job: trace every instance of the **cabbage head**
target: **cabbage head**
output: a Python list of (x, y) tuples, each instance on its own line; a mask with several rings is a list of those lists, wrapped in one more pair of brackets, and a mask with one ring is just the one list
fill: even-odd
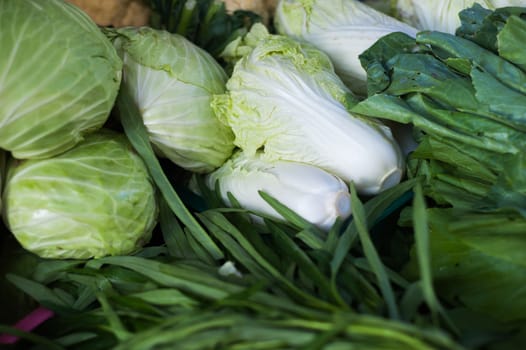
[(62, 259), (67, 258), (83, 259), (111, 255), (122, 255), (132, 253), (148, 242), (157, 219), (157, 209), (155, 189), (143, 161), (134, 151), (124, 135), (103, 129), (90, 134), (73, 148), (57, 156), (45, 159), (13, 160), (8, 164), (6, 184), (3, 196), (4, 204), (3, 212), (5, 224), (24, 248), (42, 257)]
[(224, 93), (227, 76), (224, 70), (211, 55), (181, 35), (171, 33), (146, 27), (138, 28), (119, 28), (113, 31), (107, 30), (107, 34), (112, 40), (123, 60), (123, 82), (138, 106), (151, 141), (158, 154), (169, 159), (182, 168), (195, 172), (208, 172), (222, 165), (231, 154), (234, 148), (232, 130), (218, 120), (210, 105), (212, 95)]
[(331, 59), (335, 67), (336, 72), (353, 92), (365, 95), (367, 75), (360, 62), (359, 55), (367, 49), (383, 36), (393, 32), (402, 32), (414, 37), (418, 31), (411, 26), (381, 12), (368, 5), (357, 0), (284, 0), (279, 2), (274, 19), (275, 25), (279, 33), (309, 42), (327, 54)]
[(80, 141), (85, 133), (100, 128), (106, 121), (114, 103), (120, 83), (122, 63), (111, 43), (87, 15), (73, 5), (60, 0), (1, 0), (0, 6), (0, 148), (11, 151), (13, 156), (21, 159), (50, 157), (69, 149)]
[(231, 76), (227, 83), (227, 93), (213, 97), (213, 106), (223, 122), (231, 127), (235, 135), (235, 144), (250, 156), (261, 151), (261, 157), (270, 162), (281, 160), (305, 163), (318, 167), (342, 179), (347, 183), (354, 182), (358, 191), (364, 194), (375, 194), (398, 183), (401, 179), (403, 168), (403, 156), (389, 128), (380, 122), (349, 113), (349, 109), (357, 100), (334, 71), (333, 65), (327, 55), (310, 44), (282, 35), (265, 34), (264, 26), (255, 24), (243, 40), (231, 43), (225, 52), (231, 57), (240, 57), (236, 62)]
[(492, 10), (497, 8), (515, 6), (522, 7), (526, 6), (526, 0), (395, 0), (396, 8), (399, 16), (407, 22), (412, 24), (420, 30), (432, 30), (455, 34), (456, 30), (461, 24), (459, 12), (472, 6), (477, 3), (485, 8)]

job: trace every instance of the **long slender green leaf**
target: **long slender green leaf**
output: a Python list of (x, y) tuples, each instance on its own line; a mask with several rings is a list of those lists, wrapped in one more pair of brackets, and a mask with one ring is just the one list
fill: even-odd
[(192, 255), (191, 251), (186, 239), (184, 230), (183, 229), (175, 216), (168, 206), (165, 200), (161, 199), (159, 202), (159, 221), (164, 243), (166, 244), (169, 254), (175, 257), (184, 258)]
[(367, 220), (364, 208), (355, 191), (354, 184), (351, 183), (351, 202), (353, 214), (353, 221), (356, 222), (356, 225), (364, 253), (377, 277), (378, 283), (386, 304), (390, 318), (395, 319), (399, 319), (400, 317), (395, 295), (384, 266), (370, 238), (367, 226)]
[(451, 329), (458, 333), (457, 328), (447, 316), (435, 293), (433, 282), (430, 248), (428, 220), (424, 196), (421, 184), (417, 183), (414, 189), (413, 212), (413, 221), (415, 236), (415, 244), (416, 248), (418, 265), (421, 279), (423, 296), (431, 312), (432, 320), (435, 324), (435, 326), (439, 326), (439, 314), (444, 318)]
[(109, 323), (109, 329), (111, 330), (118, 340), (123, 341), (128, 338), (129, 338), (131, 334), (126, 328), (115, 311), (113, 309), (106, 295), (101, 293), (97, 293), (97, 298), (107, 319)]
[[(417, 179), (409, 179), (377, 195), (371, 199), (365, 204), (364, 209), (365, 221), (368, 227), (372, 227), (386, 216), (396, 209), (400, 207), (411, 197), (406, 196), (416, 183)], [(358, 235), (357, 228), (353, 219), (345, 229), (335, 246), (334, 256), (331, 265), (332, 276), (336, 276), (339, 269), (349, 252)]]
[(276, 228), (270, 232), (276, 241), (278, 247), (294, 261), (305, 274), (307, 278), (319, 288), (326, 298), (329, 298), (343, 309), (347, 309), (348, 307), (336, 290), (332, 288), (330, 281), (308, 256), (305, 251), (300, 248), (294, 241), (287, 236), (287, 234)]
[(42, 284), (29, 279), (12, 274), (7, 274), (6, 278), (20, 289), (42, 304), (46, 306), (51, 305), (55, 307), (68, 308), (73, 307), (69, 301), (70, 297), (66, 300), (58, 295), (55, 291)]
[(230, 293), (239, 291), (241, 287), (221, 281), (217, 276), (212, 275), (205, 271), (181, 263), (175, 264), (164, 263), (158, 261), (131, 256), (112, 256), (91, 261), (89, 265), (94, 266), (107, 264), (118, 266), (135, 271), (149, 278), (162, 286), (176, 288), (201, 297), (213, 300), (225, 297)]
[(146, 164), (154, 181), (160, 190), (167, 203), (174, 213), (181, 221), (185, 225), (189, 228), (195, 239), (200, 242), (214, 259), (219, 259), (223, 258), (223, 253), (207, 233), (200, 225), (184, 204), (166, 176), (153, 150), (145, 127), (137, 107), (132, 99), (126, 86), (122, 84), (117, 100), (116, 104), (119, 110), (120, 119), (127, 137)]
[(431, 311), (433, 322), (438, 326), (438, 313), (439, 305), (433, 286), (433, 279), (431, 273), (431, 265), (429, 247), (429, 237), (426, 208), (421, 185), (417, 184), (414, 189), (415, 194), (413, 202), (413, 220), (415, 235), (415, 242), (419, 267), (420, 275), (424, 297)]
[[(334, 306), (303, 291), (298, 288), (277, 269), (273, 266), (260, 255), (238, 229), (233, 225), (222, 215), (218, 212), (214, 211), (208, 211), (200, 214), (209, 218), (211, 223), (215, 224), (220, 230), (213, 230), (212, 232), (219, 233), (222, 231), (231, 235), (245, 250), (250, 256), (253, 261), (263, 268), (266, 273), (282, 285), (286, 290), (297, 298), (304, 301), (309, 305), (328, 310), (334, 310)], [(241, 260), (240, 263), (244, 264), (247, 260)]]
[(297, 228), (307, 230), (311, 230), (318, 233), (319, 235), (324, 236), (323, 232), (315, 227), (314, 225), (290, 209), (278, 200), (270, 195), (262, 191), (258, 192), (262, 198), (274, 209), (282, 216), (286, 219), (287, 222), (292, 224), (296, 226)]

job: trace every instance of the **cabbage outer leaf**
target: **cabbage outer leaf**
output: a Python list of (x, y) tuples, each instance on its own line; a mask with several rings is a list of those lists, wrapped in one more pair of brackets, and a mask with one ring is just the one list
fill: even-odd
[(122, 62), (110, 42), (91, 19), (79, 9), (63, 1), (45, 0), (0, 1), (0, 81), (0, 147), (12, 152), (15, 158), (43, 158), (53, 156), (69, 149), (82, 140), (84, 134), (100, 128), (108, 118), (118, 92), (122, 71)]
[(182, 36), (164, 31), (147, 28), (123, 28), (107, 35), (113, 36), (113, 42), (124, 61), (124, 81), (138, 106), (152, 143), (160, 155), (166, 157), (183, 168), (196, 172), (209, 172), (223, 164), (231, 154), (234, 147), (233, 141), (234, 137), (230, 128), (219, 121), (210, 105), (213, 94), (224, 94), (227, 77), (221, 66), (206, 52)]
[(125, 136), (104, 130), (91, 134), (86, 139), (70, 150), (52, 158), (17, 161), (12, 162), (9, 167), (4, 195), (4, 218), (7, 226), (24, 248), (42, 257), (62, 259), (67, 258), (82, 259), (112, 255), (123, 255), (133, 253), (148, 242), (157, 219), (157, 207), (154, 187), (144, 164), (139, 156), (135, 154)]

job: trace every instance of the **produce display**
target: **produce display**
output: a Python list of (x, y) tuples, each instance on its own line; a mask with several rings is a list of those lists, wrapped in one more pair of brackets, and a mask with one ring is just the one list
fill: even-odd
[[(269, 1), (165, 0), (92, 2), (57, 0), (0, 0), (0, 345), (8, 349), (318, 349), (513, 350), (526, 345), (526, 45), (526, 1), (289, 0)], [(130, 7), (141, 10), (136, 20), (128, 17)]]

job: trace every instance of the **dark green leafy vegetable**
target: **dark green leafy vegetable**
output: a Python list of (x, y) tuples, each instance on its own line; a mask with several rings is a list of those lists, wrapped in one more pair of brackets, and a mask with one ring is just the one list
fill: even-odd
[[(422, 192), (415, 186), (415, 203), (403, 210), (398, 225), (414, 229), (415, 241), (409, 262), (402, 271), (403, 276), (414, 283), (415, 289), (408, 288), (408, 293), (415, 293), (401, 304), (405, 308), (411, 308), (410, 301), (421, 297), (431, 308), (432, 317), (436, 320), (438, 314), (444, 318), (444, 323), (470, 347), (489, 349), (512, 349), (523, 343), (526, 324), (524, 285), (526, 281), (524, 273), (526, 234), (526, 161), (526, 72), (523, 65), (524, 49), (519, 40), (524, 33), (524, 8), (506, 8), (490, 11), (475, 5), (461, 13), (462, 25), (455, 35), (430, 31), (420, 32), (415, 40), (397, 32), (381, 39), (361, 56), (363, 66), (368, 70), (369, 96), (354, 107), (353, 112), (414, 126), (418, 146), (408, 157), (408, 177), (422, 179)], [(494, 339), (484, 340), (483, 332)], [(476, 321), (477, 316), (485, 321)]]
[[(441, 32), (420, 32), (414, 40), (400, 33), (389, 35), (380, 40), (362, 55), (362, 64), (369, 69), (369, 97), (355, 106), (351, 111), (361, 114), (413, 125), (420, 131), (419, 146), (412, 155), (409, 164), (409, 172), (414, 175), (418, 174), (426, 177), (426, 194), (438, 203), (469, 208), (487, 209), (498, 208), (507, 201), (499, 199), (493, 186), (503, 182), (504, 167), (522, 167), (520, 155), (526, 147), (526, 73), (504, 58), (467, 39)], [(516, 180), (506, 182), (507, 193), (519, 192), (509, 204), (520, 211), (524, 191), (520, 185), (523, 174), (518, 170)]]
[(237, 10), (231, 14), (227, 13), (225, 5), (222, 1), (208, 0), (150, 0), (151, 5), (153, 12), (151, 23), (152, 27), (165, 30), (182, 35), (208, 52), (217, 59), (224, 48), (230, 41), (243, 34), (250, 28), (253, 23), (261, 22), (260, 16), (250, 11)]
[(524, 70), (526, 67), (526, 48), (523, 44), (526, 39), (526, 21), (524, 18), (526, 14), (526, 8), (522, 7), (507, 7), (499, 8), (493, 11), (484, 8), (476, 2), (472, 7), (464, 10), (459, 13), (462, 25), (457, 29), (456, 34), (457, 35), (470, 40), (498, 54), (518, 66)]

